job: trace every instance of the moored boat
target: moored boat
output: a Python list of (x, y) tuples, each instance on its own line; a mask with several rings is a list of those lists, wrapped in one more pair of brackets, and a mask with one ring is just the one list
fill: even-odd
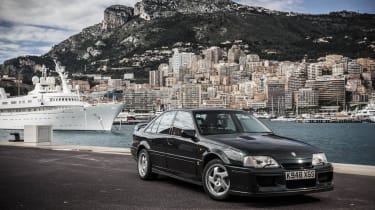
[(0, 88), (0, 129), (24, 129), (24, 125), (52, 125), (54, 130), (95, 130), (110, 131), (115, 118), (120, 112), (124, 105), (121, 103), (99, 103), (94, 105), (81, 101), (78, 89), (77, 92), (72, 91), (72, 88), (68, 86), (67, 77), (63, 67), (56, 63), (56, 70), (61, 80), (61, 86), (57, 85), (54, 77), (47, 77), (45, 67), (43, 70), (43, 74), (41, 78), (33, 77), (33, 82), (35, 86), (34, 90), (29, 92), (28, 95), (16, 97), (8, 97), (4, 90)]

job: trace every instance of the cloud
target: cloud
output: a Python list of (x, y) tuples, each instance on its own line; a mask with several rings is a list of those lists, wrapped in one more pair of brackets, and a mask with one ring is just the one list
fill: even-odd
[(269, 9), (280, 11), (297, 11), (302, 9), (302, 6), (303, 0), (236, 0), (236, 2), (241, 4), (253, 6), (258, 6), (263, 7)]
[(51, 28), (42, 26), (42, 27), (38, 26), (19, 24), (13, 24), (13, 25), (6, 27), (0, 25), (0, 40), (8, 40), (12, 42), (27, 41), (42, 42), (58, 42), (63, 40), (67, 38), (70, 34), (76, 31), (63, 29)]
[(138, 1), (134, 0), (82, 0), (78, 1), (74, 0), (63, 0), (65, 1), (57, 0), (6, 0), (0, 4), (0, 20), (4, 20), (26, 24), (32, 24), (46, 26), (58, 27), (76, 30), (80, 30), (84, 27), (98, 23), (103, 17), (103, 9), (111, 5), (118, 4), (132, 6)]
[(7, 59), (25, 55), (39, 55), (44, 52), (45, 49), (41, 50), (38, 46), (44, 43), (24, 42), (11, 42), (8, 40), (0, 40), (0, 60), (5, 60)]
[(84, 28), (99, 23), (103, 18), (103, 13), (105, 8), (112, 5), (117, 4), (132, 6), (139, 0), (82, 0), (78, 1), (74, 0), (3, 0), (0, 5), (0, 63), (7, 59), (28, 54), (44, 54), (51, 48), (53, 44), (57, 44), (70, 36), (79, 32)]

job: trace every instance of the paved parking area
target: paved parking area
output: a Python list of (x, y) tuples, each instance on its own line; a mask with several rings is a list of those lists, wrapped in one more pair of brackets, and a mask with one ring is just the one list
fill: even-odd
[(203, 188), (166, 177), (162, 177), (154, 181), (142, 181), (137, 177), (135, 161), (129, 156), (83, 152), (60, 151), (24, 148), (0, 146), (0, 209), (140, 209), (256, 209), (260, 208), (277, 209), (375, 209), (375, 177), (340, 174), (335, 174), (335, 191), (301, 196), (269, 198), (232, 197), (231, 201), (223, 202), (212, 201), (204, 192)]

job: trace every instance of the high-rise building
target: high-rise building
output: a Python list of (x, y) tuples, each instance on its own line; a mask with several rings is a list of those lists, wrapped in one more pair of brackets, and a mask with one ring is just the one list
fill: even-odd
[(311, 86), (309, 87), (315, 89), (318, 91), (319, 99), (319, 105), (330, 106), (343, 106), (345, 103), (345, 81), (344, 77), (334, 77), (330, 75), (326, 75), (326, 76), (317, 77), (316, 80), (310, 81), (309, 82), (307, 86)]
[(164, 77), (163, 76), (163, 72), (159, 71), (160, 70), (156, 70), (154, 71), (150, 71), (149, 74), (149, 83), (151, 86), (152, 87), (159, 87), (163, 86), (163, 81)]
[(239, 59), (241, 54), (241, 50), (237, 45), (233, 45), (231, 49), (229, 49), (228, 54), (228, 63), (239, 63)]
[(181, 89), (181, 100), (182, 108), (199, 108), (199, 107), (201, 104), (201, 85), (199, 84), (184, 84)]
[(303, 88), (305, 85), (307, 77), (307, 67), (306, 63), (301, 63), (293, 72), (291, 76), (288, 79), (288, 91), (292, 92), (297, 91), (301, 88)]
[(267, 103), (267, 107), (275, 113), (283, 113), (285, 110), (285, 95), (286, 91), (285, 88), (285, 84), (279, 83), (268, 83), (267, 86), (267, 96), (268, 100)]
[(239, 85), (239, 90), (241, 94), (249, 96), (251, 98), (255, 97), (254, 96), (254, 95), (256, 88), (256, 83), (253, 81), (243, 81), (245, 82), (240, 82)]
[(257, 61), (253, 61), (255, 62), (247, 62), (247, 67), (246, 72), (247, 70), (249, 74), (250, 74), (256, 71), (257, 67), (259, 67), (263, 66), (263, 62)]
[(359, 74), (363, 73), (363, 69), (362, 66), (355, 61), (349, 61), (347, 65), (347, 68), (348, 74)]
[(170, 70), (171, 67), (167, 64), (165, 63), (163, 63), (159, 65), (158, 69), (162, 74), (162, 76), (167, 77), (170, 72), (171, 68)]
[(208, 87), (207, 90), (208, 98), (211, 99), (215, 98), (216, 96), (217, 89), (214, 87)]
[(187, 69), (191, 67), (191, 64), (193, 59), (194, 53), (183, 52), (179, 52), (179, 50), (175, 48), (174, 50), (173, 48), (173, 54), (172, 58), (170, 58), (169, 62), (171, 67), (174, 74), (179, 74), (180, 70), (183, 69)]
[(342, 62), (338, 63), (337, 63), (332, 66), (332, 75), (335, 76), (339, 76), (344, 75), (344, 74), (346, 71), (346, 64)]
[(156, 100), (157, 98), (156, 91), (151, 90), (142, 88), (143, 89), (126, 89), (124, 93), (124, 97), (125, 105), (126, 109), (131, 110), (136, 110), (151, 111), (155, 109), (156, 105)]
[(307, 70), (307, 75), (309, 80), (314, 80), (316, 77), (321, 76), (322, 76), (323, 66), (324, 68), (324, 63), (320, 62), (318, 63), (312, 63), (308, 65)]
[[(221, 48), (217, 47), (212, 47), (203, 51), (204, 58), (203, 63), (205, 67), (206, 68), (210, 69), (213, 68), (213, 65), (219, 63), (220, 59), (221, 61), (223, 57), (223, 52)], [(201, 67), (202, 69), (202, 64)]]
[(291, 62), (287, 61), (283, 62), (280, 62), (277, 69), (277, 75), (280, 76), (286, 76), (284, 77), (289, 78), (298, 67), (298, 63)]
[(295, 92), (295, 99), (296, 105), (300, 108), (314, 108), (318, 107), (319, 103), (319, 95), (318, 91), (311, 88), (302, 88)]
[(174, 77), (166, 77), (165, 80), (165, 86), (167, 87), (171, 87), (175, 85), (176, 83), (176, 78)]
[(248, 108), (255, 110), (261, 109), (265, 109), (267, 106), (267, 105), (266, 101), (259, 101), (249, 100), (247, 103)]
[(289, 91), (286, 91), (285, 94), (285, 109), (288, 110), (289, 110), (293, 109), (293, 93)]

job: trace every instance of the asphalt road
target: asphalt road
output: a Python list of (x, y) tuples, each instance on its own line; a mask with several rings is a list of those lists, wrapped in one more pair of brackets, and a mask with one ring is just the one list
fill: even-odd
[(232, 197), (230, 201), (220, 202), (211, 200), (204, 192), (202, 187), (189, 184), (166, 177), (162, 177), (154, 181), (142, 181), (137, 177), (135, 161), (130, 156), (101, 154), (86, 152), (56, 151), (48, 150), (6, 147), (0, 147), (0, 209), (126, 209), (217, 209), (256, 209), (260, 208), (277, 209), (375, 209), (375, 177), (335, 174), (335, 191), (302, 196), (267, 198)]

